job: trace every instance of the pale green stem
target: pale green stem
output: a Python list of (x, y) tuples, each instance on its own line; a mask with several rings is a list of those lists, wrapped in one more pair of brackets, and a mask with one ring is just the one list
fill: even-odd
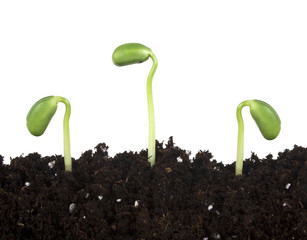
[(238, 125), (238, 130), (237, 149), (237, 156), (235, 174), (238, 175), (242, 175), (243, 164), (244, 146), (244, 125), (242, 115), (242, 108), (246, 106), (250, 106), (250, 100), (245, 101), (241, 102), (237, 108), (236, 114)]
[(63, 126), (64, 142), (64, 157), (65, 171), (72, 171), (72, 165), (70, 147), (70, 139), (69, 122), (71, 111), (71, 106), (68, 100), (63, 97), (59, 97), (59, 102), (65, 103), (66, 109), (63, 122)]
[(155, 163), (156, 158), (155, 145), (155, 120), (154, 109), (152, 91), (152, 82), (153, 76), (157, 68), (158, 64), (158, 62), (156, 56), (151, 52), (150, 51), (149, 55), (152, 59), (153, 63), (153, 65), (149, 73), (147, 80), (147, 96), (148, 110), (149, 128), (149, 132), (148, 153), (148, 160), (152, 167)]

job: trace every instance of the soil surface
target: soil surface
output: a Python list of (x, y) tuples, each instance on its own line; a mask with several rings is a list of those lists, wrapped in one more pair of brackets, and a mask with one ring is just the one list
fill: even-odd
[(0, 239), (97, 239), (137, 240), (164, 239), (188, 240), (231, 239), (273, 239), (277, 240), (288, 239), (307, 239), (307, 148), (295, 146), (292, 150), (285, 150), (274, 160), (270, 154), (264, 159), (260, 159), (254, 154), (244, 162), (243, 176), (235, 177), (235, 164), (226, 165), (216, 162), (208, 151), (200, 151), (193, 159), (188, 152), (174, 145), (172, 138), (166, 143), (157, 143), (157, 162), (152, 168), (147, 161), (147, 151), (143, 150), (139, 153), (129, 152), (120, 153), (113, 157), (108, 156), (108, 147), (104, 144), (99, 144), (94, 152), (90, 150), (85, 152), (78, 160), (73, 160), (73, 172), (65, 172), (63, 156), (41, 157), (37, 152), (12, 159), (10, 165), (4, 165), (0, 157)]

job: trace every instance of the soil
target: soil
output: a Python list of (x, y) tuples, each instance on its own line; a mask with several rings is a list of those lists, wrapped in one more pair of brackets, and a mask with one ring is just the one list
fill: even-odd
[(108, 156), (108, 147), (104, 144), (99, 144), (94, 151), (85, 151), (78, 160), (73, 160), (73, 172), (65, 172), (63, 156), (42, 157), (37, 152), (12, 159), (10, 165), (3, 164), (2, 157), (0, 161), (0, 239), (115, 239), (119, 240), (182, 239), (188, 240), (231, 239), (307, 239), (307, 148), (295, 146), (292, 150), (282, 151), (275, 160), (270, 154), (264, 159), (260, 159), (254, 154), (244, 162), (243, 175), (235, 178), (235, 164), (225, 165), (214, 160), (211, 153), (207, 151), (199, 151), (193, 159), (188, 152), (174, 145), (172, 137), (166, 144), (157, 142), (157, 162), (152, 168), (147, 161), (147, 151), (120, 153), (113, 157)]

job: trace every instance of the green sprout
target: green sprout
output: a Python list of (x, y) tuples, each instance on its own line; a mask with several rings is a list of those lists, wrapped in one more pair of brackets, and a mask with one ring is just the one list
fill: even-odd
[(268, 140), (272, 140), (276, 138), (280, 132), (281, 126), (281, 122), (279, 117), (276, 111), (268, 104), (262, 101), (258, 100), (248, 100), (242, 102), (238, 105), (236, 113), (238, 124), (238, 131), (237, 152), (236, 169), (235, 171), (236, 175), (242, 175), (243, 161), (243, 156), (244, 134), (244, 127), (242, 115), (242, 108), (246, 106), (250, 106), (250, 112), (258, 127), (264, 138)]
[(113, 63), (117, 66), (124, 66), (139, 63), (145, 62), (149, 57), (153, 60), (153, 65), (149, 73), (147, 80), (147, 98), (148, 108), (149, 130), (148, 156), (148, 160), (152, 167), (155, 163), (155, 154), (156, 156), (155, 149), (155, 122), (153, 101), (152, 90), (152, 82), (153, 76), (157, 68), (158, 64), (157, 58), (153, 53), (151, 49), (141, 44), (137, 43), (128, 43), (120, 46), (116, 48), (112, 56)]
[(60, 102), (64, 103), (66, 107), (63, 124), (64, 140), (64, 155), (65, 171), (72, 171), (72, 165), (70, 149), (70, 139), (69, 124), (69, 120), (71, 112), (71, 107), (69, 101), (63, 97), (55, 96), (49, 96), (44, 98), (43, 98), (38, 101), (33, 105), (28, 114), (26, 119), (27, 121), (27, 127), (31, 134), (35, 136), (41, 136), (45, 131), (48, 125), (51, 120), (57, 109), (57, 103)]

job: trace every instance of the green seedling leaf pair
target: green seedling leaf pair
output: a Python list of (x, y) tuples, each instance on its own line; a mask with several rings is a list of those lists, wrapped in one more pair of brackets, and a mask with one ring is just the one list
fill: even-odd
[(275, 110), (268, 104), (262, 101), (258, 100), (247, 100), (239, 104), (236, 114), (238, 123), (238, 133), (237, 150), (236, 171), (235, 169), (236, 175), (242, 175), (243, 163), (244, 136), (244, 125), (242, 115), (242, 108), (246, 106), (250, 106), (250, 112), (258, 127), (264, 138), (268, 140), (272, 140), (276, 138), (280, 132), (281, 126), (281, 122), (279, 117)]
[[(152, 167), (155, 163), (155, 122), (153, 102), (152, 91), (152, 80), (158, 64), (157, 59), (151, 50), (142, 44), (134, 43), (130, 43), (119, 46), (114, 52), (112, 58), (115, 65), (120, 66), (124, 66), (132, 64), (144, 62), (150, 57), (153, 61), (153, 65), (147, 80), (147, 99), (148, 105), (149, 127), (148, 160)], [(50, 96), (41, 99), (34, 104), (27, 116), (27, 127), (31, 134), (35, 136), (40, 136), (44, 133), (57, 109), (58, 102), (64, 103), (66, 107), (66, 110), (63, 123), (64, 139), (64, 153), (65, 171), (72, 171), (70, 148), (69, 120), (71, 112), (71, 107), (69, 101), (62, 97), (54, 96)]]
[[(141, 63), (147, 60), (150, 56), (153, 61), (153, 65), (147, 80), (147, 98), (148, 102), (149, 124), (148, 160), (152, 167), (155, 163), (155, 124), (153, 103), (152, 94), (152, 79), (157, 67), (157, 59), (150, 49), (143, 45), (136, 43), (131, 43), (127, 44), (124, 44), (118, 47), (114, 52), (112, 58), (115, 65), (120, 66), (124, 66), (137, 63)], [(237, 152), (236, 171), (236, 175), (242, 175), (243, 161), (244, 128), (244, 126), (241, 111), (244, 106), (249, 106), (251, 114), (262, 134), (268, 141), (276, 138), (280, 131), (281, 123), (278, 115), (274, 109), (268, 104), (259, 100), (249, 100), (241, 103), (237, 108), (238, 130), (238, 141)]]
[(38, 101), (33, 105), (28, 114), (26, 119), (27, 121), (27, 127), (31, 134), (35, 136), (40, 136), (44, 133), (56, 111), (58, 102), (64, 103), (66, 107), (63, 124), (64, 142), (64, 155), (65, 171), (72, 171), (72, 166), (70, 148), (70, 139), (69, 124), (69, 120), (71, 112), (71, 107), (69, 101), (63, 97), (55, 96), (49, 96), (44, 98), (43, 98)]

